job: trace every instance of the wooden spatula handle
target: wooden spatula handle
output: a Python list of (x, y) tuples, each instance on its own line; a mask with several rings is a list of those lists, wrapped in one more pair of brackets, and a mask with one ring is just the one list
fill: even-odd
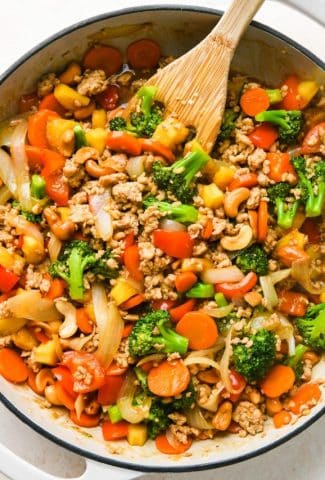
[(265, 0), (234, 0), (214, 29), (210, 33), (209, 37), (214, 36), (223, 37), (226, 42), (228, 42), (230, 47), (235, 49), (243, 33), (247, 28), (255, 14), (263, 3)]

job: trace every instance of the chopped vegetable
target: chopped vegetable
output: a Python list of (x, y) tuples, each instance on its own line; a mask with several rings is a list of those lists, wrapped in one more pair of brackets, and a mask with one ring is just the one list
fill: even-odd
[(198, 283), (194, 285), (191, 289), (186, 292), (186, 296), (189, 298), (213, 298), (214, 296), (214, 289), (213, 285), (199, 282)]
[(307, 167), (306, 161), (304, 157), (293, 157), (292, 163), (298, 175), (299, 181), (298, 185), (301, 190), (303, 200), (305, 204), (305, 212), (307, 217), (316, 217), (322, 214), (325, 203), (325, 161), (320, 160), (311, 167)]
[(185, 314), (177, 324), (176, 331), (181, 335), (189, 339), (189, 348), (192, 350), (198, 350), (210, 348), (216, 343), (218, 336), (218, 330), (215, 321), (207, 314), (201, 311), (193, 311)]
[(167, 231), (158, 229), (153, 232), (153, 242), (155, 247), (159, 248), (168, 255), (177, 258), (184, 258), (191, 257), (193, 248), (193, 241), (190, 236), (187, 232), (179, 231)]
[(268, 123), (263, 123), (257, 126), (248, 136), (248, 137), (254, 145), (256, 147), (261, 148), (265, 150), (269, 150), (274, 143), (278, 138), (278, 130)]
[(302, 113), (298, 110), (269, 110), (255, 115), (255, 120), (259, 122), (270, 122), (278, 126), (279, 130), (279, 141), (290, 144), (295, 143), (300, 132), (302, 127)]
[(152, 206), (156, 206), (161, 212), (165, 213), (165, 216), (181, 223), (195, 223), (198, 219), (198, 210), (191, 205), (179, 204), (179, 202), (174, 204), (163, 201), (160, 201), (151, 195), (150, 195), (145, 198), (143, 203), (145, 208)]
[(250, 291), (256, 285), (257, 281), (257, 275), (251, 271), (240, 281), (235, 283), (222, 283), (216, 284), (215, 288), (217, 292), (223, 293), (226, 298), (232, 299), (238, 297), (242, 297), (246, 293)]
[(104, 70), (107, 76), (111, 76), (112, 74), (117, 73), (120, 69), (122, 65), (123, 61), (122, 56), (118, 49), (114, 47), (105, 45), (98, 45), (89, 49), (86, 53), (83, 59), (83, 66), (88, 69), (93, 69), (91, 70), (99, 69)]
[(294, 370), (296, 380), (299, 380), (303, 374), (303, 356), (306, 351), (308, 351), (308, 347), (302, 344), (300, 344), (296, 346), (296, 347), (294, 355), (290, 356), (286, 361), (286, 365), (290, 367)]
[(239, 115), (239, 113), (234, 111), (233, 109), (226, 109), (224, 113), (223, 120), (223, 121), (221, 125), (219, 134), (217, 139), (218, 141), (222, 141), (229, 138), (235, 128), (235, 123)]
[(137, 40), (129, 45), (127, 49), (127, 57), (128, 61), (133, 68), (138, 69), (151, 69), (157, 66), (161, 53), (160, 47), (158, 43), (151, 39), (143, 39)]
[(257, 244), (254, 244), (249, 247), (241, 251), (236, 258), (236, 265), (245, 273), (252, 271), (259, 275), (266, 275), (268, 271), (268, 258), (266, 253), (261, 245)]
[[(84, 394), (97, 390), (105, 384), (105, 371), (93, 353), (69, 351), (64, 353), (62, 363), (64, 365), (69, 369), (73, 377), (73, 388), (74, 392)], [(85, 371), (84, 375), (76, 375), (79, 370)]]
[(290, 159), (290, 155), (286, 152), (282, 152), (276, 151), (278, 152), (269, 152), (267, 155), (267, 159), (270, 163), (270, 171), (268, 175), (270, 179), (276, 182), (283, 182), (284, 176), (290, 174), (294, 181), (297, 181), (297, 176)]
[(154, 394), (160, 397), (169, 397), (178, 396), (188, 388), (190, 381), (190, 373), (182, 360), (170, 361), (165, 360), (157, 366), (151, 369), (148, 375), (148, 389)]
[(276, 398), (289, 391), (293, 387), (295, 380), (295, 374), (294, 370), (290, 367), (285, 365), (274, 365), (264, 378), (261, 383), (261, 388), (265, 395), (269, 398)]
[(34, 174), (33, 176), (32, 174), (31, 185), (31, 195), (37, 199), (41, 199), (45, 197), (46, 191), (46, 183), (44, 179), (40, 175)]
[(271, 204), (275, 207), (277, 215), (277, 222), (280, 227), (284, 229), (288, 229), (292, 227), (295, 217), (297, 213), (300, 202), (294, 196), (291, 192), (292, 187), (289, 183), (285, 182), (279, 182), (267, 188), (268, 196)]
[(304, 317), (298, 318), (296, 320), (296, 324), (299, 331), (302, 336), (305, 343), (312, 348), (316, 350), (325, 350), (325, 302), (324, 302), (317, 305), (311, 306), (308, 308), (306, 313)]
[(240, 99), (240, 105), (245, 114), (251, 116), (255, 116), (261, 112), (263, 112), (269, 108), (270, 103), (269, 96), (266, 90), (259, 87), (251, 88), (246, 90), (243, 94)]
[(77, 150), (83, 147), (87, 146), (87, 142), (86, 135), (84, 130), (80, 125), (76, 125), (73, 130), (75, 139), (75, 146), (76, 150)]

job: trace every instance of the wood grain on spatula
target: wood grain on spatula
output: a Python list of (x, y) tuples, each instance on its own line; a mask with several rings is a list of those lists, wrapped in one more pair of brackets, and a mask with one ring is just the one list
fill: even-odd
[[(219, 22), (204, 40), (184, 55), (157, 72), (146, 84), (154, 85), (159, 88), (155, 99), (164, 103), (166, 110), (166, 115), (173, 114), (187, 126), (192, 126), (196, 128), (197, 138), (206, 151), (210, 152), (218, 135), (225, 107), (227, 91), (227, 84), (230, 66), (237, 44), (256, 12), (265, 0), (234, 0)], [(131, 109), (135, 102), (131, 100), (127, 112)]]

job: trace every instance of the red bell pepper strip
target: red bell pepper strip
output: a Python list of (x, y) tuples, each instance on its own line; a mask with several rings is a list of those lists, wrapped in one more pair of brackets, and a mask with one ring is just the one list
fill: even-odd
[(2, 293), (6, 293), (13, 289), (13, 288), (17, 283), (18, 282), (20, 277), (14, 273), (6, 269), (0, 265), (0, 290)]
[(121, 151), (131, 155), (135, 155), (136, 156), (141, 154), (142, 150), (141, 141), (140, 143), (139, 139), (130, 134), (126, 132), (120, 131), (112, 131), (108, 133), (106, 143), (109, 148), (114, 151)]
[(186, 258), (192, 256), (193, 246), (193, 240), (187, 232), (181, 231), (166, 231), (158, 229), (153, 234), (153, 242), (155, 247), (159, 248), (167, 255), (177, 258)]
[(254, 131), (249, 134), (248, 137), (251, 141), (256, 147), (261, 148), (265, 150), (269, 150), (278, 137), (278, 132), (276, 128), (271, 125), (267, 123), (263, 123), (257, 126)]
[(234, 283), (222, 283), (214, 285), (216, 291), (224, 294), (226, 298), (232, 299), (240, 297), (249, 292), (256, 285), (257, 281), (257, 275), (253, 272), (249, 272), (240, 282)]

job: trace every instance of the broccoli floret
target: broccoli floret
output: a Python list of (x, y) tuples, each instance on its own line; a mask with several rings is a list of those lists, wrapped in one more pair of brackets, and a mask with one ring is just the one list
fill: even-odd
[(268, 260), (267, 255), (261, 245), (254, 244), (240, 252), (236, 259), (236, 263), (239, 268), (245, 273), (252, 271), (259, 275), (266, 275), (268, 271)]
[(110, 256), (108, 252), (100, 258), (97, 258), (96, 253), (89, 245), (87, 242), (79, 240), (72, 240), (66, 244), (58, 260), (51, 264), (49, 268), (49, 272), (52, 277), (61, 277), (69, 284), (69, 294), (72, 300), (82, 300), (84, 295), (83, 277), (86, 271), (90, 271), (106, 278), (114, 278), (118, 275), (118, 271), (108, 267), (107, 260)]
[(171, 420), (167, 417), (170, 412), (168, 407), (163, 405), (158, 401), (154, 401), (151, 406), (147, 420), (148, 430), (148, 434), (149, 438), (154, 439), (161, 433), (168, 429), (169, 424), (170, 426)]
[(305, 203), (305, 212), (307, 217), (316, 217), (321, 215), (325, 204), (325, 161), (319, 161), (309, 168), (307, 167), (305, 157), (294, 157), (291, 162), (295, 169), (299, 179), (299, 184), (302, 194), (302, 198)]
[(190, 382), (189, 387), (179, 396), (175, 399), (169, 404), (171, 412), (176, 411), (184, 410), (192, 408), (195, 402), (196, 398), (196, 390), (195, 392), (194, 386), (192, 382)]
[(185, 224), (190, 223), (195, 223), (198, 219), (198, 210), (191, 205), (179, 204), (174, 205), (170, 203), (163, 201), (157, 200), (154, 196), (148, 195), (145, 199), (143, 203), (145, 208), (155, 205), (160, 211), (165, 213), (166, 217)]
[(153, 164), (153, 178), (158, 187), (163, 190), (167, 191), (174, 195), (179, 200), (183, 203), (191, 203), (196, 191), (194, 184), (195, 175), (203, 168), (210, 158), (208, 154), (204, 152), (201, 148), (197, 147), (192, 151), (188, 153), (185, 157), (180, 159), (170, 166), (166, 167), (162, 163), (158, 162)]
[(120, 117), (116, 117), (111, 120), (109, 124), (111, 130), (125, 130), (136, 135), (144, 137), (151, 137), (153, 134), (157, 126), (162, 122), (163, 116), (163, 111), (161, 106), (157, 104), (154, 104), (154, 98), (157, 91), (157, 87), (151, 86), (144, 86), (137, 91), (137, 96), (140, 100), (140, 112), (132, 112), (130, 116), (130, 122), (128, 123)]
[(241, 374), (250, 382), (259, 380), (264, 377), (267, 372), (274, 362), (276, 353), (276, 341), (273, 333), (265, 329), (261, 329), (255, 334), (249, 336), (249, 340), (253, 343), (248, 347), (244, 344), (238, 344), (233, 346), (233, 359), (236, 371)]
[(267, 110), (256, 115), (255, 120), (259, 122), (271, 122), (279, 127), (279, 139), (283, 142), (289, 144), (295, 143), (297, 139), (299, 133), (302, 127), (302, 112), (297, 110)]
[(308, 349), (309, 348), (302, 344), (300, 344), (296, 346), (294, 355), (288, 357), (286, 361), (286, 365), (290, 366), (295, 372), (295, 376), (297, 380), (300, 379), (303, 373), (303, 363), (302, 358), (304, 354)]
[(42, 215), (40, 214), (35, 214), (29, 211), (23, 210), (21, 208), (20, 204), (15, 199), (12, 203), (12, 207), (13, 207), (19, 211), (20, 215), (21, 215), (27, 219), (25, 220), (27, 220), (32, 223), (41, 223), (42, 221)]
[(239, 112), (235, 112), (234, 110), (230, 109), (226, 109), (224, 115), (223, 120), (218, 137), (217, 141), (222, 141), (230, 137), (231, 134), (235, 127), (235, 122), (239, 115)]
[[(291, 192), (291, 185), (286, 182), (280, 182), (270, 186), (267, 190), (268, 196), (270, 200), (271, 205), (275, 207), (277, 214), (277, 221), (278, 225), (282, 228), (287, 229), (291, 228), (296, 214), (298, 209), (299, 203), (295, 198)], [(290, 203), (286, 201), (291, 199), (292, 200)]]
[(226, 336), (229, 331), (230, 328), (237, 319), (238, 322), (238, 317), (236, 316), (236, 312), (232, 312), (227, 315), (226, 316), (219, 319), (217, 319), (217, 324), (219, 332), (224, 336)]
[(148, 389), (147, 380), (147, 373), (140, 367), (136, 367), (135, 366), (134, 371), (135, 372), (138, 382), (139, 380), (140, 386), (145, 393), (149, 393)]
[(159, 310), (148, 313), (140, 318), (136, 323), (129, 337), (129, 346), (130, 354), (135, 357), (146, 355), (156, 351), (169, 353), (178, 352), (181, 354), (185, 354), (188, 348), (188, 339), (178, 334), (173, 330), (171, 328), (170, 317), (167, 311)]
[(302, 335), (304, 342), (307, 345), (316, 350), (325, 350), (325, 302), (309, 307), (304, 317), (296, 319), (296, 324), (300, 334)]

